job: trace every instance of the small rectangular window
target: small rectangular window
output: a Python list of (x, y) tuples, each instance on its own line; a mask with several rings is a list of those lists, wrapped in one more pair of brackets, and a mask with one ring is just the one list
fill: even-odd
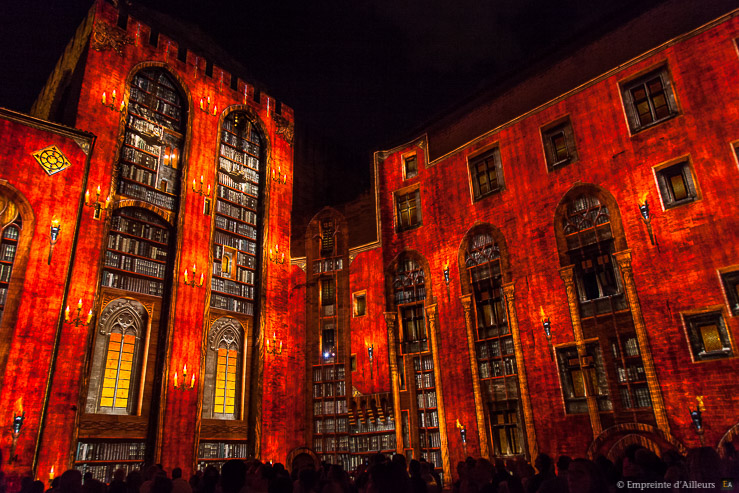
[(721, 277), (724, 288), (730, 307), (732, 315), (739, 316), (739, 271), (734, 271), (732, 272), (728, 272), (721, 274)]
[(335, 229), (333, 221), (330, 219), (321, 220), (321, 231), (320, 240), (321, 244), (320, 251), (322, 257), (333, 255), (335, 242)]
[(355, 293), (353, 296), (354, 300), (353, 301), (353, 316), (356, 317), (364, 316), (366, 313), (366, 292), (359, 293)]
[(323, 306), (332, 305), (335, 303), (335, 285), (333, 279), (323, 279), (321, 283), (321, 303)]
[(355, 372), (357, 369), (357, 365), (356, 354), (352, 354), (350, 357), (350, 368), (352, 372)]
[(648, 127), (671, 118), (677, 114), (677, 107), (667, 67), (662, 67), (635, 80), (622, 85), (621, 90), (630, 127), (634, 133)]
[(405, 156), (403, 158), (403, 169), (404, 179), (409, 179), (417, 176), (418, 172), (418, 165), (416, 153), (411, 155)]
[(157, 47), (159, 38), (159, 33), (157, 29), (151, 28), (149, 39), (149, 44), (154, 47)]
[(396, 195), (397, 216), (398, 231), (402, 231), (414, 228), (421, 225), (421, 213), (420, 192), (417, 188), (416, 190), (403, 194)]
[(659, 185), (660, 193), (665, 209), (673, 207), (696, 200), (697, 194), (690, 166), (688, 160), (659, 169), (656, 173)]
[(577, 154), (572, 126), (568, 118), (544, 127), (541, 132), (547, 164), (549, 170), (564, 166), (577, 160)]
[(598, 342), (591, 342), (586, 345), (586, 354), (580, 358), (576, 346), (571, 346), (557, 349), (557, 358), (565, 403), (566, 413), (571, 414), (584, 413), (588, 412), (587, 399), (588, 389), (597, 398), (599, 410), (603, 411), (612, 410), (612, 405), (608, 391), (608, 385), (602, 356)]
[(186, 64), (187, 58), (187, 49), (181, 42), (179, 45), (178, 43), (177, 59), (182, 62)]
[(503, 176), (499, 149), (495, 148), (480, 156), (470, 159), (470, 173), (472, 181), (474, 197), (477, 200), (502, 190), (503, 186)]
[(695, 361), (700, 361), (728, 357), (732, 356), (732, 349), (730, 340), (721, 311), (715, 311), (693, 315), (685, 315), (684, 317), (691, 349)]

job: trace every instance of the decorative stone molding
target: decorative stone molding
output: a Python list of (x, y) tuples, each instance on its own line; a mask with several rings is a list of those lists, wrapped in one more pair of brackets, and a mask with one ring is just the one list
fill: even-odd
[(112, 27), (102, 22), (97, 22), (94, 27), (91, 38), (91, 45), (94, 50), (99, 52), (112, 50), (120, 56), (123, 57), (123, 49), (125, 45), (134, 43), (133, 39), (126, 35), (126, 33), (118, 29)]

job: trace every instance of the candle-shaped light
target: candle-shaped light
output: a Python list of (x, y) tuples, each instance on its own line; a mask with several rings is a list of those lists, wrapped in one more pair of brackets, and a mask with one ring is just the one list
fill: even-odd
[(199, 284), (199, 286), (202, 286), (204, 282), (204, 273), (201, 273)]
[(110, 205), (111, 201), (112, 200), (110, 195), (108, 195), (105, 202), (105, 206), (106, 210)]
[(49, 473), (49, 481), (53, 481), (54, 477), (55, 477), (54, 466), (52, 466)]
[(193, 179), (192, 184), (192, 190), (195, 191), (196, 191), (196, 181), (197, 180)]
[(93, 313), (92, 308), (88, 313), (86, 321), (87, 325), (88, 324), (90, 323), (93, 315)]
[(202, 110), (204, 109), (203, 98), (201, 98), (200, 101), (200, 109)]
[(69, 308), (68, 304), (65, 310), (65, 314), (64, 316), (65, 322), (69, 322), (70, 306)]
[(211, 189), (211, 185), (208, 185), (207, 190), (207, 196), (210, 196)]
[(187, 370), (186, 363), (183, 367), (183, 378), (186, 379), (187, 375)]
[(85, 204), (89, 205), (90, 203), (90, 195), (89, 190), (86, 190), (85, 197)]
[(82, 300), (81, 297), (78, 301), (77, 308), (79, 310), (81, 310), (82, 306)]
[(174, 379), (174, 386), (177, 387), (178, 387), (178, 376), (177, 372), (175, 372)]
[(125, 110), (125, 102), (123, 101), (121, 101), (119, 110), (122, 112)]
[(217, 105), (214, 105), (213, 112), (213, 116), (216, 116), (217, 112)]
[(188, 283), (188, 270), (186, 267), (184, 274), (184, 279), (185, 283)]
[(204, 177), (202, 174), (200, 177), (200, 182), (201, 188), (204, 182)]
[(96, 191), (96, 196), (97, 194), (96, 200), (99, 199), (99, 198), (101, 194), (101, 189), (100, 185), (98, 185)]
[(102, 104), (105, 105), (106, 103), (106, 93), (107, 92), (103, 91), (102, 96)]
[(112, 101), (114, 104), (116, 97), (116, 92), (115, 88), (112, 92)]
[(195, 382), (195, 375), (193, 374), (191, 378), (190, 387), (190, 388), (194, 388)]

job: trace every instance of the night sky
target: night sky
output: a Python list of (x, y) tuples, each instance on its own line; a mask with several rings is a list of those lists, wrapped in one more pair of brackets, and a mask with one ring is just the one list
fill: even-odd
[[(296, 118), (352, 150), (355, 162), (346, 164), (364, 169), (368, 181), (370, 153), (401, 141), (425, 121), (477, 89), (502, 78), (615, 16), (656, 3), (660, 0), (562, 0), (555, 2), (540, 0), (318, 0), (314, 1), (270, 0), (265, 1), (237, 0), (221, 1), (151, 0), (139, 3), (197, 24), (243, 64), (268, 91), (295, 109)], [(27, 112), (63, 49), (90, 5), (90, 0), (33, 0), (21, 2), (3, 1), (0, 37), (3, 48), (3, 69), (0, 75), (0, 106)]]

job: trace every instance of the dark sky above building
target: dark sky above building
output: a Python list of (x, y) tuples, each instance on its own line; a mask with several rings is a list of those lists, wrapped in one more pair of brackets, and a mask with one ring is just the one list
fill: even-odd
[[(346, 164), (369, 172), (370, 152), (400, 141), (419, 125), (457, 100), (545, 54), (605, 21), (648, 6), (661, 0), (453, 0), (326, 0), (306, 1), (284, 0), (141, 0), (141, 4), (197, 24), (251, 71), (254, 77), (265, 84), (268, 91), (295, 109), (297, 118), (351, 149), (359, 162)], [(67, 42), (89, 7), (91, 0), (27, 0), (23, 2), (3, 1), (0, 40), (3, 50), (0, 80), (0, 106), (27, 112)]]

